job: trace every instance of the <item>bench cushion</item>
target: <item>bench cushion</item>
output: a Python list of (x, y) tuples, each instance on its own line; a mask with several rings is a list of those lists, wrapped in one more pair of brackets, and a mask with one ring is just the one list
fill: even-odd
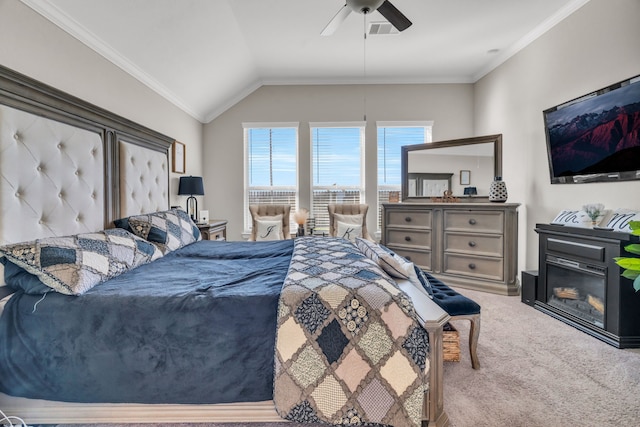
[(428, 273), (424, 271), (424, 275), (429, 279), (430, 289), (433, 296), (433, 301), (435, 302), (451, 316), (479, 314), (481, 310), (481, 306), (474, 301), (458, 293), (445, 284)]

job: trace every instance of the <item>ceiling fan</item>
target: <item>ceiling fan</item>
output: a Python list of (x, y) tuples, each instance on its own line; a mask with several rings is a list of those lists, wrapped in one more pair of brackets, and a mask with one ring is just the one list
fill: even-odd
[(400, 32), (412, 25), (412, 22), (407, 18), (392, 4), (387, 0), (346, 0), (346, 3), (322, 31), (320, 35), (327, 36), (333, 34), (334, 32), (353, 10), (358, 13), (367, 14), (377, 10)]

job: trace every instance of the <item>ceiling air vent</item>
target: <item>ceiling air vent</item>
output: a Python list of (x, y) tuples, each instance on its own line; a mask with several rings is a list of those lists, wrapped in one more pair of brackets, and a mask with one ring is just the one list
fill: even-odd
[(384, 21), (380, 22), (372, 22), (369, 24), (369, 28), (368, 35), (384, 35), (399, 34), (399, 32), (391, 23)]

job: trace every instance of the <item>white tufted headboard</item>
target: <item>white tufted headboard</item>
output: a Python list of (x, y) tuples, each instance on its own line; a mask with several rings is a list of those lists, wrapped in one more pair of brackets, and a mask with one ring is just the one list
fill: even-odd
[(102, 135), (35, 115), (0, 104), (0, 245), (44, 237), (94, 231), (102, 228), (105, 222), (104, 197), (104, 152)]
[[(6, 68), (0, 65), (0, 245), (46, 237), (68, 235), (101, 230), (110, 227), (113, 220), (125, 216), (169, 208), (169, 186), (168, 153), (173, 139)], [(4, 275), (0, 263), (0, 287), (3, 283)]]
[(119, 141), (120, 159), (120, 213), (123, 217), (169, 209), (168, 175), (168, 160), (166, 154), (148, 149), (125, 141)]

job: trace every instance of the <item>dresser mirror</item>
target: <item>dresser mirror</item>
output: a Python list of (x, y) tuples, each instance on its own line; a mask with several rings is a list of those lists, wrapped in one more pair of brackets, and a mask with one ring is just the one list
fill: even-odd
[(423, 201), (432, 197), (442, 197), (444, 192), (448, 190), (461, 201), (483, 201), (488, 200), (490, 185), (495, 176), (502, 176), (502, 134), (493, 135), (403, 146), (401, 150), (401, 167), (402, 187), (401, 192), (403, 201)]

